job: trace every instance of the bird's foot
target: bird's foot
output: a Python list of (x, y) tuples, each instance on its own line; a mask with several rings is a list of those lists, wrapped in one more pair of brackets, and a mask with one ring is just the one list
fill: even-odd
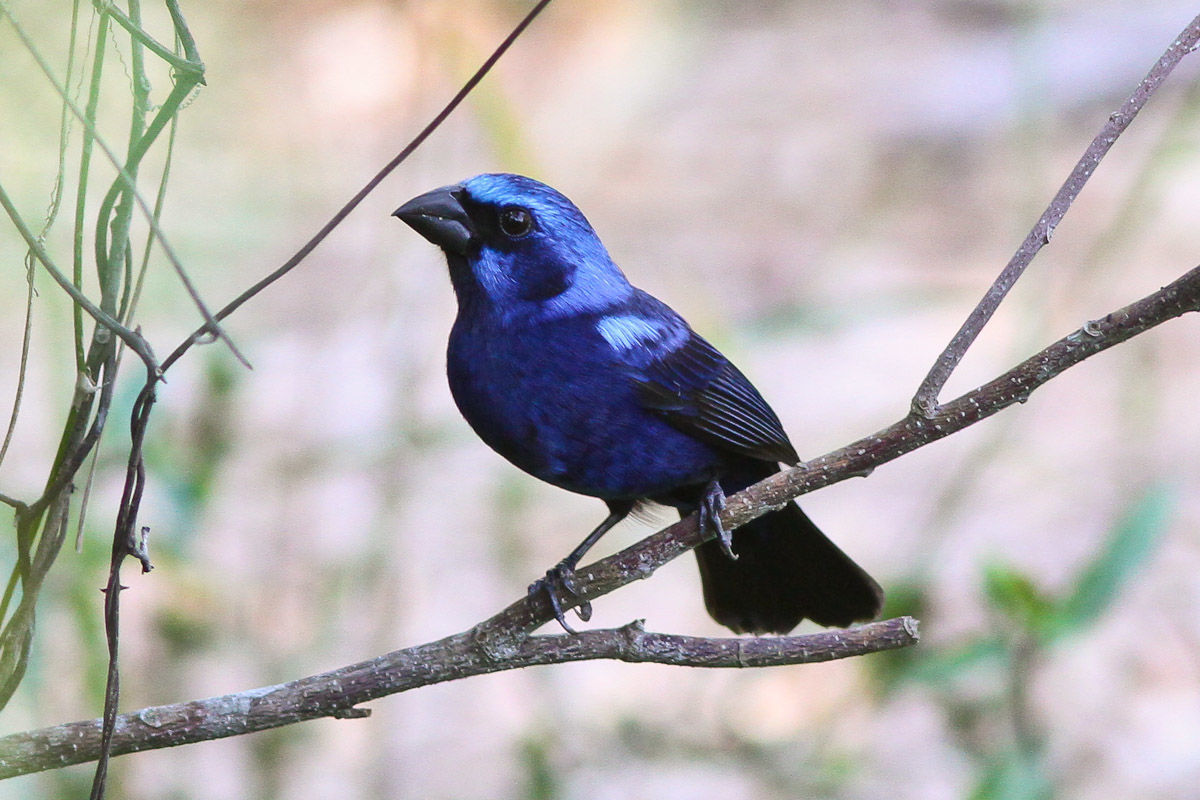
[(733, 561), (739, 557), (732, 550), (732, 534), (725, 530), (720, 520), (720, 514), (726, 504), (726, 499), (722, 488), (717, 480), (713, 480), (707, 486), (699, 508), (699, 522), (702, 533), (711, 532), (719, 543), (725, 554)]
[(592, 616), (592, 605), (580, 596), (579, 589), (573, 565), (564, 560), (546, 572), (545, 577), (534, 582), (528, 587), (528, 592), (531, 597), (544, 592), (549, 600), (556, 620), (568, 633), (574, 634), (578, 632), (568, 624), (565, 618), (565, 611), (574, 607), (581, 621), (587, 622)]

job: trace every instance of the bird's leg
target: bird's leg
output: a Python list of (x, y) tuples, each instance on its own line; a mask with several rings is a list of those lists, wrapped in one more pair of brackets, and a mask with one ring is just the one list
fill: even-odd
[(580, 560), (601, 536), (631, 513), (633, 501), (609, 501), (610, 513), (569, 555), (548, 571), (545, 576), (529, 586), (528, 593), (532, 595), (545, 591), (552, 607), (555, 618), (568, 633), (577, 633), (565, 620), (563, 600), (576, 601), (567, 604), (567, 610), (574, 605), (579, 618), (585, 622), (590, 619), (592, 611), (590, 602), (580, 598), (574, 570)]
[(706, 486), (699, 510), (699, 523), (702, 534), (710, 532), (715, 536), (725, 554), (732, 560), (736, 560), (738, 556), (731, 548), (732, 537), (731, 533), (726, 531), (721, 523), (719, 515), (726, 505), (726, 499), (720, 483), (714, 479)]

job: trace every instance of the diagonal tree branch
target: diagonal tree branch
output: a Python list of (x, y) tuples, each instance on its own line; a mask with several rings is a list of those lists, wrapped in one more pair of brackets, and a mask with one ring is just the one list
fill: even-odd
[(1200, 16), (1196, 16), (1166, 50), (1118, 111), (1114, 112), (1090, 144), (1047, 207), (1010, 260), (936, 361), (918, 389), (912, 401), (913, 411), (928, 417), (935, 415), (939, 395), (946, 382), (982, 329), (1041, 248), (1049, 243), (1055, 230), (1101, 161), (1149, 99), (1184, 57), (1195, 50), (1200, 42)]

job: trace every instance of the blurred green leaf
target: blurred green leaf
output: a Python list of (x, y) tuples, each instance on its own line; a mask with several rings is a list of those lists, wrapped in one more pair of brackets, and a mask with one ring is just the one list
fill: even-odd
[(1055, 611), (1055, 602), (1038, 588), (1030, 577), (1007, 565), (992, 563), (985, 568), (984, 581), (985, 593), (993, 608), (1024, 629), (1037, 632), (1047, 626)]
[(1177, 499), (1175, 488), (1163, 481), (1149, 486), (1131, 504), (1124, 516), (1117, 525), (1105, 547), (1098, 552), (1095, 558), (1080, 574), (1071, 593), (1057, 608), (1049, 632), (1053, 638), (1078, 632), (1091, 625), (1110, 607), (1129, 581), (1155, 551), (1168, 527)]
[(961, 646), (947, 650), (943, 650), (914, 661), (907, 677), (913, 680), (937, 684), (946, 683), (973, 669), (986, 664), (1002, 664), (1007, 660), (1009, 653), (1009, 644), (1000, 637), (980, 637)]
[[(879, 686), (880, 694), (885, 694), (898, 684), (907, 681), (944, 684), (985, 663), (1002, 663), (1007, 657), (1007, 644), (998, 636), (982, 636), (954, 648), (930, 647), (905, 648), (875, 654), (867, 661)], [(887, 600), (881, 616), (887, 618), (906, 615), (924, 619), (929, 606), (926, 585), (917, 579), (888, 587)]]
[[(1006, 564), (987, 565), (984, 575), (984, 589), (991, 606), (1023, 631), (1046, 643), (1089, 626), (1107, 611), (1130, 579), (1154, 551), (1167, 527), (1176, 501), (1174, 489), (1161, 482), (1150, 487), (1137, 497), (1115, 528), (1107, 544), (1080, 573), (1069, 595), (1060, 601), (1046, 594), (1026, 575)], [(882, 693), (907, 680), (943, 685), (983, 665), (1004, 665), (1010, 657), (1011, 638), (999, 632), (986, 634), (953, 648), (932, 648), (928, 646), (878, 654), (869, 661)], [(907, 614), (922, 618), (928, 606), (926, 589), (916, 581), (889, 588), (885, 617)]]
[(1047, 800), (1053, 796), (1052, 787), (1038, 759), (1019, 750), (1011, 750), (989, 762), (983, 772), (980, 781), (969, 796), (971, 800)]
[[(914, 669), (927, 660), (918, 652), (919, 648), (901, 648), (894, 650), (881, 652), (864, 661), (876, 682), (880, 696), (885, 695), (897, 684), (911, 678)], [(887, 589), (885, 604), (880, 616), (884, 619), (907, 615), (921, 620), (927, 607), (927, 581), (911, 578), (905, 581), (892, 584)]]
[(550, 754), (551, 742), (546, 736), (527, 737), (522, 743), (520, 759), (525, 772), (525, 788), (522, 795), (530, 800), (552, 800), (562, 796), (558, 775)]

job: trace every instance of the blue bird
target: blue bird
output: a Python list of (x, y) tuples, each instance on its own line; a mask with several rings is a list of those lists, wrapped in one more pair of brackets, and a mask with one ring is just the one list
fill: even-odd
[(452, 395), (463, 416), (484, 442), (519, 468), (551, 484), (605, 501), (610, 514), (567, 558), (530, 587), (530, 593), (546, 591), (558, 621), (568, 630), (563, 605), (588, 620), (591, 608), (578, 594), (573, 568), (599, 538), (644, 501), (672, 506), (683, 515), (699, 511), (701, 526), (717, 536), (696, 547), (706, 609), (717, 622), (737, 632), (786, 634), (806, 618), (826, 626), (843, 626), (877, 617), (884, 597), (878, 584), (824, 535), (793, 502), (728, 534), (718, 522), (726, 494), (736, 492), (800, 460), (774, 412), (744, 375), (670, 307), (629, 283), (581, 212), (563, 195), (539, 181), (512, 174), (485, 174), (414, 197), (393, 213), (445, 253), (459, 309), (448, 344), (447, 371)]

